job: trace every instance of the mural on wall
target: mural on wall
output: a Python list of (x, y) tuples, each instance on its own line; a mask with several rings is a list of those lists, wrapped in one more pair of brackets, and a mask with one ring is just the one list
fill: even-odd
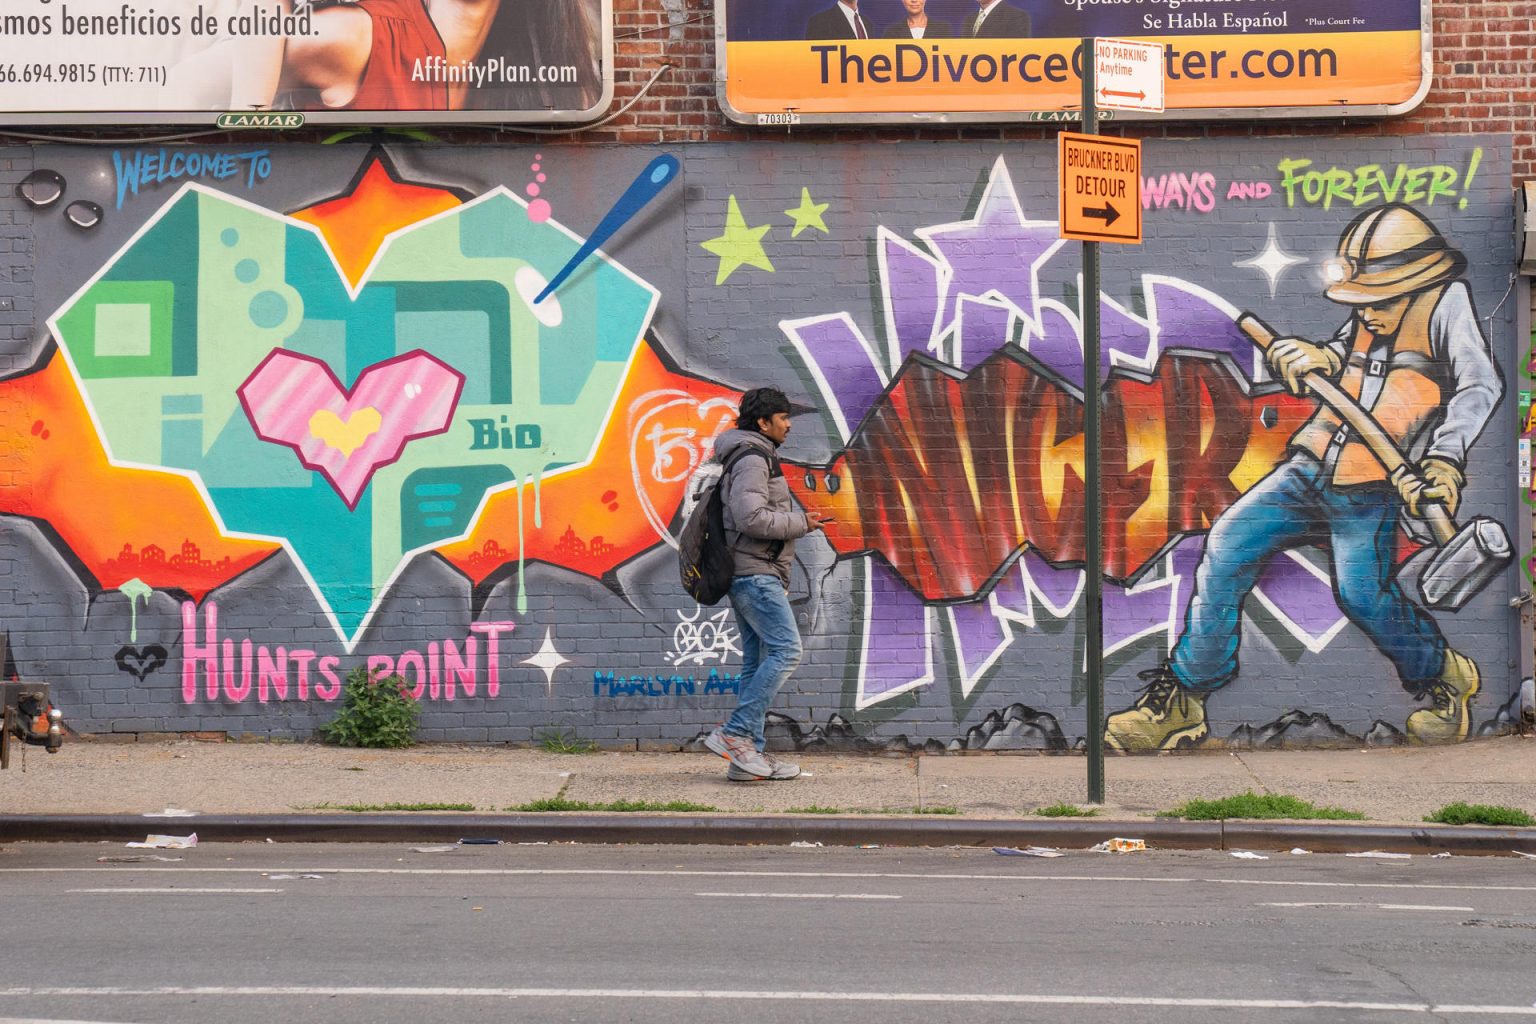
[[(661, 156), (633, 148), (498, 152), (498, 181), (449, 158), (411, 174), (408, 151), (277, 151), (257, 178), (145, 177), (138, 155), (116, 201), (126, 227), (51, 236), (82, 268), (76, 284), (46, 282), (49, 342), (27, 370), (0, 383), (0, 426), (13, 446), (0, 493), (13, 545), (51, 547), (87, 620), (120, 606), (128, 619), (73, 660), (30, 638), (61, 614), (20, 584), (9, 628), (20, 671), (50, 671), (62, 685), (109, 670), (132, 714), (105, 707), (72, 716), (105, 729), (194, 727), (283, 732), (320, 719), (352, 666), (399, 672), (442, 716), (441, 738), (528, 739), (540, 724), (685, 744), (729, 706), (741, 649), (728, 609), (693, 606), (672, 581), (669, 546), (689, 477), (733, 420), (740, 389), (774, 381), (811, 411), (784, 463), (797, 500), (838, 520), (801, 555), (792, 594), (810, 652), (773, 734), (785, 746), (1066, 748), (1081, 742), (1083, 493), (1081, 291), (1074, 254), (1042, 211), (1040, 161), (965, 148), (966, 171), (910, 163), (924, 201), (907, 216), (889, 178), (861, 197), (833, 154), (824, 173), (712, 146)], [(1148, 178), (1149, 258), (1160, 218), (1191, 260), (1134, 259), (1102, 296), (1107, 650), (1111, 663), (1110, 746), (1134, 752), (1201, 743), (1225, 719), (1228, 743), (1453, 742), (1509, 716), (1475, 719), (1474, 696), (1508, 699), (1506, 638), (1488, 625), (1509, 574), (1503, 485), (1480, 474), (1504, 449), (1484, 433), (1502, 402), (1498, 320), (1478, 315), (1458, 221), (1497, 214), (1484, 145), (1415, 165), (1320, 169), (1307, 159), (1254, 157), (1255, 173), (1222, 184), (1204, 170)], [(1411, 467), (1394, 473), (1302, 381), (1313, 368), (1331, 376), (1407, 454)], [(1382, 679), (1264, 694), (1244, 678), (1306, 677), (1320, 663), (1370, 650)], [(1269, 358), (1238, 323), (1250, 309), (1279, 327)], [(306, 168), (334, 166), (338, 153), (353, 161), (344, 181), (318, 190)], [(300, 706), (309, 717), (267, 722), (261, 707)], [(1209, 233), (1231, 240), (1234, 258), (1211, 259)], [(1426, 526), (1433, 507), (1449, 513), (1450, 536)]]

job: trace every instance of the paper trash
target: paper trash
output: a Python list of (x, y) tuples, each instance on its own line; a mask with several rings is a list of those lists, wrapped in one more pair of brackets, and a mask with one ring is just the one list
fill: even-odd
[(1240, 859), (1257, 860), (1266, 860), (1270, 857), (1251, 851), (1230, 851), (1230, 856)]
[(1123, 853), (1141, 851), (1145, 851), (1147, 848), (1144, 840), (1136, 838), (1125, 838), (1115, 837), (1089, 848), (1095, 852), (1110, 852)]
[(1412, 855), (1403, 853), (1395, 853), (1379, 851), (1366, 851), (1362, 852), (1345, 853), (1345, 857), (1360, 858), (1399, 859), (1410, 859)]
[(130, 842), (125, 845), (130, 848), (169, 849), (189, 849), (197, 846), (198, 838), (196, 832), (186, 836), (177, 836), (150, 834), (144, 842)]
[(1030, 846), (1025, 848), (993, 847), (993, 851), (999, 855), (1012, 856), (1025, 856), (1043, 858), (1057, 858), (1065, 855), (1056, 849), (1036, 846)]

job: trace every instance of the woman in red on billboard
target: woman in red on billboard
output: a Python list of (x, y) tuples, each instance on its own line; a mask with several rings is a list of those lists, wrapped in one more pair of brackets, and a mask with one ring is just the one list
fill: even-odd
[(470, 86), (466, 80), (452, 81), (447, 69), (460, 68), (478, 57), (502, 0), (360, 0), (313, 9), (313, 35), (287, 38), (279, 91), (293, 91), (296, 109), (361, 110), (462, 110)]
[[(309, 15), (310, 33), (287, 36), (225, 38), (172, 68), (170, 79), (177, 94), (200, 106), (237, 111), (273, 109), (353, 110), (368, 111), (463, 109), (470, 87), (469, 75), (453, 74), (478, 58), (503, 0), (343, 0), (323, 5), (300, 0), (276, 0), (282, 17)], [(274, 0), (242, 0), (241, 14), (262, 8), (270, 18)]]

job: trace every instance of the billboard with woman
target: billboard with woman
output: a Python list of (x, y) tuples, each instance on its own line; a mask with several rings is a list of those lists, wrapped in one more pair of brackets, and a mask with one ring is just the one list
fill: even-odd
[(597, 117), (612, 100), (612, 20), (610, 0), (171, 0), (143, 10), (120, 0), (20, 0), (13, 13), (0, 14), (0, 119), (8, 123), (201, 123), (230, 112), (273, 111), (301, 112), (307, 120), (336, 122), (575, 121)]

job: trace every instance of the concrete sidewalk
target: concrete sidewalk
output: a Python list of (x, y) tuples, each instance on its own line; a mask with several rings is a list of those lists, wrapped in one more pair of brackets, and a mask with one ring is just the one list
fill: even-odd
[[(1085, 804), (1087, 760), (1080, 756), (920, 756), (803, 755), (803, 778), (781, 783), (729, 783), (721, 759), (708, 754), (650, 753), (555, 754), (535, 749), (435, 746), (399, 751), (348, 750), (311, 744), (222, 743), (179, 740), (130, 743), (71, 742), (56, 756), (32, 748), (0, 776), (0, 838), (38, 838), (43, 818), (69, 815), (77, 834), (83, 816), (135, 817), (172, 808), (196, 812), (199, 818), (269, 823), (343, 820), (382, 827), (386, 818), (427, 823), (421, 817), (348, 813), (346, 806), (433, 803), (469, 804), (475, 810), (460, 824), (447, 815), (449, 831), (474, 823), (486, 828), (528, 802), (558, 796), (602, 805), (619, 800), (702, 804), (771, 842), (779, 832), (800, 834), (805, 816), (828, 814), (821, 831), (832, 832), (835, 819), (869, 832), (877, 819), (920, 843), (925, 829), (938, 841), (953, 839), (962, 819), (975, 837), (1050, 825), (1033, 810), (1057, 802)], [(1449, 747), (1275, 752), (1224, 752), (1156, 757), (1112, 757), (1106, 762), (1107, 800), (1089, 831), (1119, 834), (1173, 827), (1155, 816), (1192, 798), (1215, 798), (1249, 791), (1282, 794), (1365, 813), (1364, 833), (1425, 834), (1422, 817), (1453, 801), (1505, 805), (1536, 814), (1536, 739), (1512, 736)], [(198, 831), (198, 818), (139, 818), (145, 832)], [(710, 815), (689, 816), (690, 842), (709, 834)], [(639, 833), (647, 815), (608, 815)], [(1526, 840), (1536, 852), (1536, 829), (1505, 831)], [(1263, 826), (1301, 833), (1302, 824)], [(1191, 837), (1209, 834), (1190, 825), (1183, 826)], [(524, 824), (545, 818), (522, 814)]]

